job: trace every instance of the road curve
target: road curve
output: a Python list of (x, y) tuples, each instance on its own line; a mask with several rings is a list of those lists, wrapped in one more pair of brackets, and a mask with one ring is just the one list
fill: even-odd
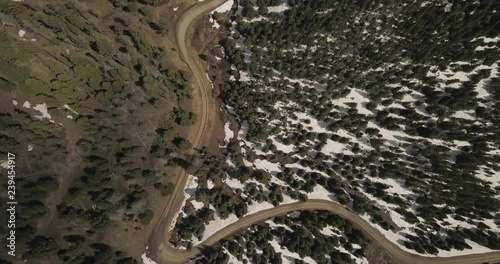
[[(175, 30), (175, 37), (181, 58), (187, 65), (191, 71), (195, 80), (196, 85), (194, 93), (198, 93), (194, 98), (200, 101), (193, 100), (193, 104), (201, 103), (201, 109), (196, 111), (198, 126), (194, 138), (188, 138), (193, 145), (191, 152), (195, 149), (200, 147), (203, 137), (206, 133), (209, 126), (211, 105), (211, 100), (210, 93), (211, 89), (211, 84), (208, 79), (204, 76), (204, 68), (198, 62), (199, 57), (195, 54), (189, 54), (185, 38), (188, 32), (189, 27), (196, 19), (223, 4), (227, 0), (211, 0), (205, 2), (196, 4), (184, 12), (179, 18), (176, 23)], [(170, 235), (169, 228), (171, 223), (176, 219), (172, 219), (180, 209), (184, 197), (183, 192), (186, 185), (188, 176), (185, 170), (177, 168), (175, 172), (177, 176), (174, 180), (174, 190), (166, 204), (161, 216), (155, 226), (149, 242), (149, 248), (153, 259), (157, 259), (162, 263), (169, 263), (168, 257), (179, 253), (179, 250), (173, 248), (168, 241)], [(199, 107), (199, 105), (195, 105), (193, 108)]]
[[(174, 192), (166, 206), (150, 240), (149, 250), (152, 258), (161, 263), (183, 263), (199, 254), (201, 247), (214, 245), (219, 241), (243, 230), (255, 223), (277, 216), (284, 215), (291, 211), (306, 210), (326, 210), (345, 218), (362, 230), (371, 239), (378, 242), (398, 263), (419, 264), (437, 263), (446, 264), (470, 264), (500, 261), (500, 252), (495, 252), (442, 258), (434, 257), (424, 257), (406, 252), (383, 236), (379, 231), (359, 216), (347, 210), (341, 204), (323, 200), (311, 200), (282, 205), (243, 217), (236, 222), (220, 230), (211, 236), (200, 245), (189, 250), (174, 249), (168, 241), (170, 234), (168, 229), (184, 198), (183, 192), (186, 184), (187, 176), (185, 171), (178, 169)], [(210, 96), (209, 97), (210, 84), (204, 75), (204, 68), (195, 63), (198, 58), (197, 54), (189, 54), (185, 38), (189, 27), (196, 19), (214, 9), (227, 0), (208, 0), (190, 8), (181, 15), (176, 24), (176, 38), (181, 57), (189, 67), (192, 72), (196, 82), (197, 90), (201, 98), (201, 109), (199, 125), (193, 143), (194, 148), (198, 147), (208, 127)]]
[(293, 211), (306, 210), (325, 210), (340, 216), (348, 220), (362, 230), (371, 240), (376, 241), (399, 263), (418, 264), (470, 264), (500, 261), (500, 252), (496, 252), (450, 257), (424, 257), (406, 252), (383, 236), (379, 231), (361, 217), (347, 210), (341, 205), (331, 201), (311, 199), (311, 200), (282, 205), (261, 211), (257, 213), (240, 218), (237, 222), (231, 224), (215, 233), (198, 246), (189, 251), (183, 250), (176, 250), (174, 254), (168, 256), (168, 261), (164, 263), (184, 263), (189, 259), (194, 257), (200, 253), (199, 248), (214, 245), (220, 240), (240, 232), (255, 223), (263, 221), (270, 218), (286, 214)]

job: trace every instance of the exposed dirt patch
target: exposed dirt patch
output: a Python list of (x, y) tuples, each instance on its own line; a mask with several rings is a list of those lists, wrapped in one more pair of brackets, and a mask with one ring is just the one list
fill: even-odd
[(220, 59), (222, 56), (218, 43), (221, 38), (224, 37), (224, 33), (214, 28), (210, 22), (209, 22), (208, 16), (198, 21), (195, 25), (192, 42), (199, 55), (205, 59), (201, 60), (201, 61), (209, 79), (212, 83), (212, 98), (214, 101), (214, 115), (211, 133), (205, 137), (211, 139), (206, 141), (206, 146), (211, 153), (216, 154), (220, 153), (220, 145), (224, 145), (224, 125), (228, 120), (225, 114), (224, 105), (219, 101), (220, 88), (226, 77), (224, 68), (226, 68), (225, 61), (216, 59), (217, 55)]
[(395, 260), (389, 255), (386, 252), (378, 243), (374, 242), (370, 243), (366, 251), (366, 257), (370, 264), (397, 264), (399, 263)]

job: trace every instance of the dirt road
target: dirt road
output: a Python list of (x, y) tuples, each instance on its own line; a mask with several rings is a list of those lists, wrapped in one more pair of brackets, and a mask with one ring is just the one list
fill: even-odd
[[(421, 263), (464, 264), (500, 261), (500, 252), (470, 255), (444, 258), (424, 257), (408, 253), (384, 237), (380, 232), (359, 216), (347, 210), (341, 205), (329, 201), (319, 200), (311, 200), (278, 206), (242, 218), (236, 222), (215, 233), (200, 245), (188, 251), (173, 248), (168, 241), (170, 234), (168, 229), (173, 219), (180, 207), (184, 197), (183, 192), (186, 184), (187, 176), (184, 171), (179, 171), (175, 184), (175, 190), (166, 206), (151, 238), (149, 248), (151, 257), (161, 263), (184, 263), (189, 259), (194, 257), (200, 253), (199, 248), (206, 245), (213, 245), (222, 239), (244, 230), (254, 223), (273, 217), (285, 214), (292, 211), (303, 210), (327, 210), (347, 219), (364, 231), (367, 236), (376, 241), (396, 260), (401, 263), (417, 264)], [(186, 45), (185, 37), (192, 22), (222, 4), (226, 0), (208, 0), (192, 7), (182, 14), (176, 25), (176, 40), (183, 59), (188, 65), (195, 79), (200, 100), (201, 107), (197, 113), (199, 118), (198, 127), (193, 143), (194, 147), (198, 147), (207, 129), (211, 113), (210, 83), (205, 77), (203, 68), (199, 62), (197, 53), (191, 54), (187, 51), (191, 48)]]
[[(211, 0), (194, 5), (183, 13), (177, 21), (175, 29), (175, 36), (178, 48), (182, 59), (188, 66), (192, 73), (196, 85), (193, 98), (193, 110), (197, 115), (196, 128), (196, 132), (190, 134), (189, 141), (193, 143), (193, 150), (200, 147), (202, 140), (207, 134), (209, 125), (213, 116), (213, 99), (211, 96), (211, 84), (204, 74), (205, 72), (204, 68), (199, 61), (199, 56), (192, 47), (187, 44), (185, 38), (192, 23), (197, 19), (224, 3), (227, 0)], [(150, 238), (149, 247), (151, 253), (154, 259), (158, 259), (161, 263), (170, 263), (169, 259), (174, 255), (176, 256), (182, 251), (174, 249), (168, 241), (170, 235), (169, 228), (174, 216), (179, 211), (184, 198), (183, 192), (185, 188), (188, 176), (185, 170), (178, 168), (175, 173), (177, 176), (173, 183), (175, 187)]]
[(333, 202), (322, 200), (307, 200), (309, 201), (282, 205), (276, 207), (261, 211), (255, 214), (249, 215), (240, 219), (236, 222), (215, 233), (199, 246), (189, 251), (179, 250), (170, 251), (169, 254), (162, 259), (163, 263), (185, 263), (189, 258), (193, 258), (200, 253), (198, 248), (215, 244), (222, 239), (240, 232), (255, 223), (260, 222), (269, 218), (287, 214), (288, 212), (300, 210), (326, 210), (345, 218), (350, 221), (364, 232), (370, 239), (375, 240), (399, 263), (418, 264), (467, 264), (491, 262), (500, 260), (500, 252), (496, 252), (443, 258), (435, 257), (423, 257), (406, 252), (383, 236), (380, 232), (359, 216), (347, 210), (341, 205)]

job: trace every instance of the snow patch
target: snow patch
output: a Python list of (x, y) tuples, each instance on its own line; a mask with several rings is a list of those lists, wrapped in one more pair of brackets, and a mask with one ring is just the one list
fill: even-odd
[(312, 264), (316, 263), (312, 258), (308, 257), (303, 258), (297, 253), (291, 252), (286, 249), (286, 248), (281, 246), (279, 241), (275, 238), (272, 238), (274, 239), (268, 243), (273, 247), (276, 252), (277, 253), (281, 253), (282, 263), (294, 263), (296, 262), (292, 259), (296, 259), (303, 260), (305, 264), (306, 263), (312, 263)]
[(193, 206), (194, 206), (195, 210), (198, 210), (204, 207), (204, 203), (203, 202), (195, 201), (197, 200), (193, 200), (191, 201), (190, 201)]
[(335, 195), (330, 192), (320, 185), (316, 185), (311, 193), (308, 193), (307, 195), (309, 199), (316, 199), (327, 200), (335, 202), (339, 202), (338, 201), (335, 197)]
[(234, 137), (234, 133), (230, 128), (230, 122), (226, 122), (224, 126), (224, 135), (225, 133), (224, 141), (226, 144), (230, 142), (230, 140)]
[(275, 12), (280, 13), (285, 11), (291, 8), (290, 7), (290, 6), (285, 3), (277, 6), (272, 6), (268, 7), (268, 11), (271, 12)]
[(233, 2), (232, 0), (228, 0), (225, 2), (217, 8), (211, 12), (213, 14), (215, 12), (220, 13), (224, 13), (230, 11), (232, 6), (233, 6)]
[(183, 211), (187, 201), (189, 198), (194, 197), (194, 194), (198, 186), (198, 184), (194, 176), (192, 175), (188, 175), (188, 177), (184, 193), (184, 198), (180, 209), (172, 219), (173, 219), (171, 225), (170, 223), (169, 231), (170, 231), (174, 228), (178, 218), (181, 213), (184, 215)]
[(236, 215), (232, 214), (230, 214), (227, 218), (223, 219), (221, 219), (217, 212), (215, 218), (206, 225), (205, 226), (205, 230), (202, 240), (192, 244), (197, 245), (204, 241), (214, 234), (218, 231), (231, 224), (239, 220), (239, 219)]
[(38, 111), (43, 115), (38, 115), (34, 116), (35, 118), (40, 119), (49, 119), (49, 121), (53, 122), (51, 115), (48, 113), (48, 109), (46, 104), (45, 103), (41, 104), (38, 104), (31, 108)]
[(73, 113), (78, 115), (78, 112), (77, 112), (71, 108), (68, 104), (64, 104), (66, 105), (63, 105), (64, 108), (72, 112), (73, 112)]
[[(146, 252), (144, 252), (141, 256), (142, 262), (145, 264), (157, 264), (156, 262), (151, 259), (147, 257)], [(148, 248), (149, 247), (146, 247), (146, 251)]]
[(214, 185), (213, 181), (209, 179), (208, 181), (207, 179), (207, 187), (208, 189), (212, 189), (214, 186)]
[(227, 178), (222, 182), (225, 183), (231, 188), (234, 189), (238, 189), (244, 190), (245, 186), (245, 185), (238, 180), (234, 178), (227, 176)]

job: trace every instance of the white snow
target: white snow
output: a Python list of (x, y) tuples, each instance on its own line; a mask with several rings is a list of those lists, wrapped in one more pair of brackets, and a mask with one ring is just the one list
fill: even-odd
[(73, 116), (69, 115), (67, 115), (68, 120), (69, 119), (73, 119)]
[(478, 94), (477, 98), (481, 98), (483, 99), (488, 97), (489, 96), (489, 92), (483, 87), (486, 85), (487, 80), (489, 80), (492, 78), (498, 77), (498, 63), (496, 63), (491, 66), (491, 70), (490, 77), (485, 79), (483, 79), (478, 83), (476, 87), (476, 91)]
[(258, 212), (261, 211), (275, 207), (274, 206), (274, 205), (266, 201), (264, 201), (260, 203), (254, 201), (251, 205), (248, 205), (247, 209), (247, 213), (244, 215), (250, 215)]
[(327, 155), (338, 153), (352, 154), (349, 152), (351, 151), (346, 149), (347, 145), (348, 144), (344, 144), (328, 139), (326, 145), (325, 144), (321, 150), (321, 152)]
[(278, 172), (282, 171), (279, 163), (274, 163), (270, 162), (267, 160), (259, 159), (255, 159), (253, 163), (256, 168), (270, 172)]
[(15, 100), (12, 100), (13, 105), (17, 106), (18, 104), (19, 103)]
[[(250, 162), (244, 158), (243, 159), (243, 164), (248, 167), (252, 167), (253, 165), (254, 164)], [(245, 150), (243, 147), (242, 150)], [(243, 151), (242, 152), (243, 154)]]
[[(376, 224), (374, 224), (369, 220), (370, 218), (367, 213), (361, 216), (361, 217), (372, 224), (372, 226), (381, 232), (385, 237), (405, 251), (415, 254), (423, 256), (429, 256), (426, 254), (419, 253), (414, 250), (409, 249), (399, 243), (398, 241), (405, 241), (406, 239), (403, 233), (409, 233), (415, 235), (414, 233), (407, 229), (402, 232), (395, 233), (389, 230), (386, 230)], [(495, 251), (480, 245), (466, 238), (465, 241), (472, 249), (466, 249), (461, 251), (454, 249), (447, 251), (443, 250), (439, 250), (437, 257), (443, 257), (458, 256), (472, 254), (476, 254)], [(391, 214), (391, 218), (395, 221), (393, 214)], [(456, 222), (456, 220), (452, 219), (450, 220)]]
[(387, 189), (384, 191), (394, 194), (406, 195), (410, 195), (414, 193), (405, 188), (402, 184), (405, 184), (400, 181), (399, 182), (391, 178), (386, 178), (386, 179), (370, 177), (370, 180), (388, 185), (391, 186)]
[(245, 185), (238, 180), (229, 176), (226, 176), (228, 177), (224, 180), (222, 181), (225, 183), (230, 187), (233, 189), (238, 189), (244, 190), (245, 186)]
[(290, 213), (289, 214), (288, 212), (287, 217), (294, 218), (298, 218), (300, 216), (301, 212), (299, 211), (295, 211)]
[(26, 32), (24, 30), (20, 29), (18, 33), (19, 37), (23, 38), (22, 37), (25, 35)]
[(445, 8), (445, 12), (450, 12), (453, 5), (453, 3), (448, 3), (450, 2), (445, 1), (446, 3)]
[(239, 219), (236, 215), (232, 214), (230, 214), (227, 218), (223, 219), (221, 219), (217, 212), (213, 220), (209, 222), (209, 223), (205, 225), (205, 229), (203, 237), (201, 241), (197, 241), (197, 243), (192, 244), (197, 245), (207, 239), (218, 231), (231, 224), (239, 220)]
[(204, 207), (204, 203), (203, 202), (195, 201), (197, 200), (193, 200), (191, 201), (190, 201), (193, 206), (194, 206), (195, 210), (198, 210)]
[(272, 6), (268, 7), (268, 11), (271, 12), (278, 12), (280, 13), (285, 11), (286, 10), (290, 9), (290, 6), (289, 6), (285, 3), (277, 6)]
[[(302, 112), (301, 112), (294, 113), (300, 121), (293, 120), (289, 120), (294, 124), (301, 123), (305, 127), (310, 127), (312, 132), (313, 131), (317, 133), (329, 133), (330, 131), (326, 129), (326, 126), (321, 122), (316, 119), (310, 115)], [(303, 122), (308, 119), (311, 122), (308, 124)]]
[(316, 263), (312, 258), (308, 257), (303, 258), (297, 253), (292, 252), (288, 251), (285, 247), (282, 248), (279, 241), (275, 238), (268, 243), (275, 249), (276, 253), (281, 253), (282, 261), (282, 263), (288, 263), (292, 264), (296, 262), (292, 259), (297, 259), (302, 260), (306, 263), (312, 263), (312, 264)]
[(484, 166), (480, 166), (478, 171), (477, 171), (475, 176), (480, 179), (485, 181), (491, 184), (491, 187), (494, 188), (498, 186), (500, 186), (500, 171), (490, 170), (492, 171), (492, 175), (487, 175), (485, 169), (487, 168)]
[(183, 210), (185, 206), (188, 199), (192, 197), (194, 198), (194, 194), (198, 186), (198, 184), (194, 176), (192, 175), (188, 175), (188, 177), (184, 193), (184, 198), (180, 209), (172, 219), (173, 219), (171, 224), (169, 228), (169, 232), (170, 231), (174, 228), (177, 221), (177, 219), (181, 213), (184, 215)]
[(248, 72), (244, 71), (239, 71), (240, 77), (240, 81), (245, 82), (251, 81), (250, 80), (250, 78)]
[(476, 41), (480, 39), (481, 41), (482, 39), (484, 43), (488, 43), (499, 42), (500, 40), (500, 36), (494, 37), (496, 38), (491, 38), (482, 36), (482, 37), (475, 38), (470, 42), (472, 42)]
[(210, 180), (207, 180), (207, 188), (210, 189), (211, 189), (215, 186), (212, 180), (208, 179)]
[(33, 116), (38, 119), (47, 119), (52, 123), (54, 123), (51, 116), (48, 112), (48, 109), (46, 104), (45, 103), (41, 104), (36, 104), (36, 105), (32, 107), (30, 103), (31, 102), (25, 101), (23, 105), (23, 107), (28, 108), (30, 108), (38, 111), (42, 114)]
[[(276, 103), (275, 109), (280, 111), (281, 117), (274, 120), (269, 120), (268, 128), (279, 127), (283, 129), (279, 134), (269, 137), (277, 149), (286, 153), (291, 153), (303, 146), (286, 145), (282, 144), (279, 139), (291, 132), (290, 125), (301, 124), (307, 131), (332, 134), (325, 124), (309, 114), (309, 109), (290, 101)], [(452, 88), (462, 88), (464, 82), (471, 80), (482, 69), (491, 69), (491, 75), (481, 80), (475, 87), (479, 98), (486, 99), (491, 96), (486, 87), (491, 78), (498, 76), (498, 63), (488, 66), (482, 65), (470, 72), (465, 66), (462, 71), (460, 65), (466, 65), (471, 63), (458, 61), (453, 64), (445, 70), (439, 70), (437, 66), (431, 67), (426, 76), (437, 78), (437, 89)], [(378, 137), (386, 141), (385, 146), (397, 147), (403, 150), (407, 144), (413, 141), (420, 141), (434, 145), (446, 146), (455, 151), (461, 146), (471, 145), (466, 141), (449, 141), (409, 135), (402, 129), (390, 130), (380, 126), (377, 122), (370, 121), (367, 127), (376, 128), (380, 131)], [(396, 225), (403, 229), (398, 232), (387, 231), (375, 224), (371, 224), (390, 240), (405, 250), (416, 254), (417, 252), (407, 249), (397, 241), (405, 240), (404, 234), (414, 234), (414, 225), (406, 222), (404, 216), (394, 211), (400, 206), (386, 202), (367, 193), (369, 199), (376, 202), (385, 209)], [(353, 144), (357, 143), (363, 151), (373, 149), (367, 136), (356, 137), (349, 129), (339, 129), (335, 134), (349, 139), (349, 144), (344, 144), (328, 139), (320, 151), (328, 156), (338, 153), (343, 153), (349, 155), (356, 155), (349, 149)], [(357, 113), (373, 117), (374, 113), (362, 105), (371, 101), (363, 90), (351, 88), (349, 94), (343, 98), (330, 100), (335, 109), (341, 112), (349, 108), (349, 103), (355, 103)], [(396, 195), (411, 203), (415, 194), (400, 181), (390, 178), (383, 178), (369, 177), (371, 181), (382, 183), (389, 187), (385, 190), (388, 194)], [(425, 96), (400, 84), (389, 84), (405, 93), (402, 100), (398, 99), (389, 106), (377, 105), (377, 111), (392, 108), (406, 109), (406, 103), (413, 103)], [(272, 173), (281, 172), (283, 167), (297, 168), (299, 164), (289, 164), (282, 166), (278, 163), (273, 163), (261, 156), (255, 159), (244, 156), (243, 161), (246, 165)], [(239, 120), (243, 122), (237, 136), (240, 144), (258, 155), (267, 155), (272, 153), (262, 151), (262, 142), (256, 143), (245, 140), (249, 124), (244, 120)], [(485, 166), (478, 169), (477, 178), (483, 180), (493, 188), (500, 185), (500, 174)], [(323, 84), (307, 80), (293, 80), (286, 77), (271, 77), (278, 81), (282, 79), (287, 80), (290, 88), (297, 82), (301, 88), (314, 88), (320, 91), (324, 88)], [(311, 193), (307, 193), (309, 199), (322, 199), (336, 201), (335, 195), (326, 190), (323, 186), (317, 185)], [(248, 207), (248, 214), (275, 207), (267, 201), (259, 203), (253, 201)], [(476, 120), (474, 110), (461, 110), (452, 114), (450, 118), (458, 118), (466, 120)], [(238, 188), (244, 190), (246, 182), (242, 183), (229, 177), (224, 180), (232, 189)], [(239, 74), (241, 82), (250, 82), (260, 78), (240, 70)], [(282, 12), (290, 8), (286, 3), (282, 5), (268, 8), (270, 12)], [(236, 46), (245, 52), (245, 60), (251, 52), (246, 48), (240, 38)], [(473, 248), (468, 254), (477, 250), (492, 251), (467, 241)], [(484, 43), (488, 43), (500, 41), (500, 37), (495, 38), (479, 38)], [(429, 117), (424, 106), (415, 109), (419, 114)], [(450, 11), (453, 4), (448, 0), (445, 4), (445, 10)], [(463, 226), (467, 223), (452, 222), (452, 227)], [(308, 140), (300, 144), (311, 145), (318, 142)], [(497, 226), (490, 219), (486, 219), (492, 228)], [(264, 184), (258, 183), (259, 187), (263, 187), (264, 192), (268, 191)], [(439, 252), (440, 257), (453, 252)], [(266, 84), (269, 91), (274, 89), (272, 85)], [(275, 178), (271, 178), (272, 183), (281, 182)], [(412, 79), (410, 83), (416, 83), (420, 81)], [(397, 115), (391, 114), (388, 116), (401, 118)], [(275, 71), (275, 76), (281, 76), (279, 72)], [(266, 113), (257, 109), (252, 110), (257, 112)], [(234, 65), (230, 69), (238, 70)], [(392, 67), (384, 64), (383, 68)], [(310, 168), (302, 168), (308, 172)], [(423, 6), (431, 3), (426, 1)], [(234, 22), (232, 29), (236, 28)]]
[(440, 252), (436, 255), (439, 257), (444, 257), (459, 256), (473, 254), (478, 254), (482, 253), (495, 252), (495, 250), (492, 250), (477, 243), (468, 239), (464, 239), (464, 242), (468, 244), (471, 248), (472, 249), (465, 249), (461, 251), (459, 250), (453, 249), (449, 251), (441, 250), (438, 251)]
[(208, 71), (206, 74), (207, 79), (210, 83), (211, 84), (211, 88), (214, 89), (214, 87), (213, 82), (208, 74)]
[(52, 122), (53, 122), (51, 116), (48, 112), (47, 106), (44, 102), (43, 104), (38, 104), (31, 108), (38, 111), (43, 115), (39, 116), (41, 115), (34, 116), (35, 118), (42, 119), (48, 119)]
[(421, 7), (424, 7), (428, 5), (429, 4), (431, 3), (428, 1), (424, 1), (426, 2), (421, 3)]
[(475, 120), (476, 118), (474, 116), (474, 111), (471, 110), (467, 111), (464, 110), (460, 111), (456, 111), (452, 116), (452, 117), (464, 119), (469, 120)]
[(3, 160), (1, 161), (0, 162), (0, 167), (6, 169), (8, 169), (8, 162), (7, 160)]
[[(141, 257), (143, 264), (157, 264), (156, 262), (151, 259), (147, 257), (146, 252), (144, 252), (141, 256)], [(149, 247), (146, 247), (146, 251), (148, 248)]]
[(339, 202), (338, 201), (335, 197), (335, 195), (331, 193), (322, 186), (318, 184), (314, 187), (312, 192), (311, 193), (307, 193), (308, 198), (311, 199), (318, 199), (327, 200), (335, 202)]
[(211, 12), (212, 13), (216, 12), (220, 13), (224, 13), (230, 11), (233, 4), (233, 0), (227, 0), (227, 1)]
[(33, 150), (33, 146), (31, 145), (32, 144), (28, 145), (28, 152), (32, 151)]
[(220, 24), (213, 18), (213, 14), (210, 14), (209, 17), (209, 22), (212, 23), (212, 27), (216, 29), (219, 29), (220, 28)]
[(66, 105), (63, 105), (64, 108), (72, 112), (73, 112), (73, 113), (78, 115), (78, 112), (77, 112), (71, 108), (68, 104), (64, 104)]
[(230, 153), (227, 159), (226, 158), (226, 163), (231, 167), (233, 168), (236, 167), (236, 166), (232, 160), (230, 156), (231, 155)]
[(282, 224), (276, 224), (273, 220), (269, 219), (270, 220), (266, 220), (265, 223), (267, 223), (269, 226), (270, 227), (274, 229), (275, 228), (282, 227), (286, 229), (286, 230), (293, 231), (288, 225)]
[(290, 153), (294, 151), (295, 147), (293, 144), (286, 145), (278, 141), (275, 136), (271, 136), (273, 137), (269, 137), (272, 141), (275, 146), (276, 146), (277, 150), (283, 151), (285, 153)]
[(349, 103), (357, 103), (357, 109), (360, 114), (368, 115), (372, 115), (373, 113), (361, 105), (364, 103), (370, 102), (370, 100), (367, 96), (363, 95), (361, 90), (357, 89), (350, 89), (350, 93), (345, 97), (333, 100), (332, 99), (332, 103), (335, 105), (339, 105)]
[(174, 12), (178, 10), (178, 7), (174, 7), (173, 10)]
[(225, 134), (224, 141), (226, 144), (230, 142), (230, 140), (234, 137), (234, 133), (230, 128), (230, 122), (226, 122), (224, 126), (224, 130)]

